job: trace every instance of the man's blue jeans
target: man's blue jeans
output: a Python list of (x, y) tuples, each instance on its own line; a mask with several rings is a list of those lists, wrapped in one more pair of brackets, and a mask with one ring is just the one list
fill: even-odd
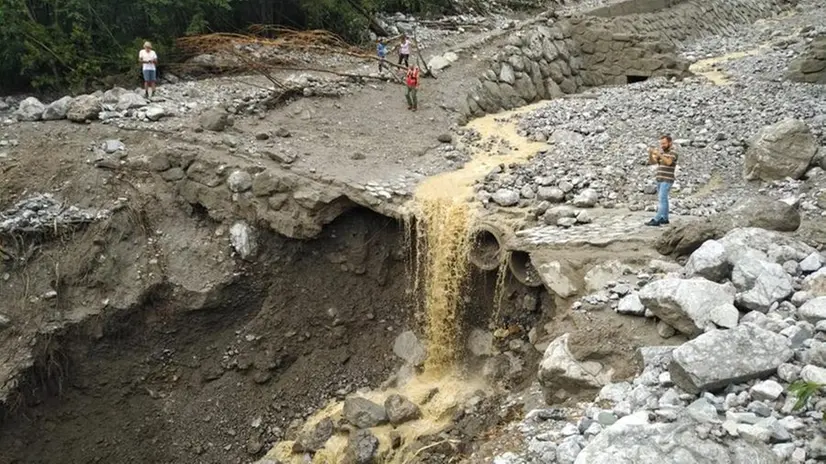
[(658, 221), (669, 221), (669, 194), (670, 190), (673, 185), (673, 181), (658, 181), (657, 188), (659, 203), (657, 214), (654, 219)]

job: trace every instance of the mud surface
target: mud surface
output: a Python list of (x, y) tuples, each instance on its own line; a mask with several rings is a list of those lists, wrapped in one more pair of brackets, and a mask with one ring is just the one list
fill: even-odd
[(20, 390), (24, 393), (4, 415), (0, 437), (0, 463), (173, 462), (225, 463), (251, 461), (284, 433), (293, 419), (302, 419), (326, 399), (385, 379), (393, 362), (390, 356), (393, 340), (412, 313), (405, 291), (407, 285), (398, 225), (390, 219), (359, 210), (333, 223), (317, 241), (301, 242), (266, 236), (258, 264), (245, 269), (243, 278), (223, 289), (211, 309), (192, 312), (169, 304), (168, 287), (160, 286), (140, 307), (94, 318), (40, 342), (42, 356)]

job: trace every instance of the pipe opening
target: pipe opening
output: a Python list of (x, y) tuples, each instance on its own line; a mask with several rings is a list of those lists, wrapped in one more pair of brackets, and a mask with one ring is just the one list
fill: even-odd
[(626, 75), (626, 80), (627, 84), (631, 84), (641, 82), (643, 82), (649, 79), (649, 76), (637, 75)]
[(501, 263), (502, 250), (500, 234), (491, 228), (483, 226), (476, 230), (472, 235), (472, 242), (473, 246), (470, 253), (469, 258), (472, 264), (482, 270), (489, 271), (497, 269)]
[(531, 287), (537, 287), (542, 285), (542, 282), (538, 272), (531, 262), (530, 254), (524, 251), (517, 250), (512, 252), (509, 261), (509, 266), (512, 274), (521, 284)]

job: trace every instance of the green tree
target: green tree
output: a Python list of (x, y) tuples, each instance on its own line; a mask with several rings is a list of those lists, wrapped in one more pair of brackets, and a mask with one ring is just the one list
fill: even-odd
[(50, 0), (0, 0), (0, 93), (29, 88), (45, 90), (85, 90), (99, 85), (106, 76), (137, 71), (137, 53), (144, 39), (152, 41), (159, 53), (162, 65), (170, 62), (175, 54), (174, 45), (177, 37), (208, 32), (240, 32), (253, 24), (260, 24), (329, 30), (352, 42), (365, 39), (369, 22), (368, 17), (378, 11), (433, 12), (447, 11), (450, 0), (277, 0)]

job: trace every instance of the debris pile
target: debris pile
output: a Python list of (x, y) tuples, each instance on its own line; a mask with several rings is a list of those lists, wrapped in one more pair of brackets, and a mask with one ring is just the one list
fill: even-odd
[(61, 203), (50, 194), (38, 194), (20, 201), (10, 208), (4, 211), (0, 211), (0, 233), (32, 233), (43, 232), (67, 226), (94, 222), (108, 217), (110, 212), (105, 210), (85, 209), (74, 206), (67, 206)]

